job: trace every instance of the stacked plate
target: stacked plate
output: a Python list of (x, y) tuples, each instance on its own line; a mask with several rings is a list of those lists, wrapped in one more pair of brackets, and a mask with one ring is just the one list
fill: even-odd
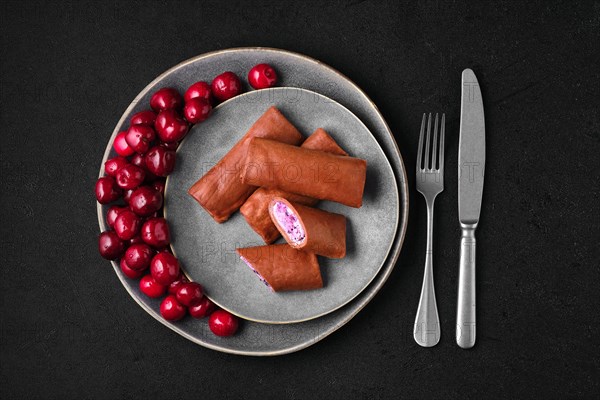
[[(220, 104), (207, 121), (194, 126), (178, 149), (176, 170), (168, 177), (165, 193), (165, 215), (171, 228), (173, 249), (188, 276), (204, 286), (207, 294), (215, 303), (246, 320), (236, 335), (228, 338), (218, 338), (211, 333), (205, 320), (189, 318), (173, 323), (164, 320), (159, 313), (160, 300), (149, 299), (139, 291), (138, 282), (124, 277), (115, 261), (113, 266), (123, 285), (140, 306), (160, 322), (187, 338), (206, 347), (225, 352), (250, 355), (276, 355), (297, 351), (317, 342), (344, 325), (372, 299), (391, 273), (402, 246), (408, 218), (408, 191), (404, 165), (393, 136), (376, 107), (358, 87), (337, 71), (313, 59), (286, 51), (262, 48), (240, 48), (205, 54), (179, 64), (157, 78), (142, 91), (127, 109), (115, 129), (106, 149), (103, 162), (113, 155), (111, 145), (117, 133), (127, 127), (131, 115), (146, 108), (152, 93), (162, 87), (173, 87), (183, 93), (188, 86), (199, 80), (208, 80), (224, 71), (232, 71), (242, 77), (257, 63), (269, 63), (275, 67), (280, 77), (277, 88), (249, 92)], [(348, 220), (347, 256), (342, 260), (319, 259), (325, 288), (311, 291), (275, 293), (270, 291), (236, 255), (235, 248), (263, 244), (238, 212), (223, 224), (217, 224), (187, 193), (188, 188), (217, 162), (270, 106), (276, 106), (303, 134), (308, 135), (317, 128), (322, 127), (352, 156), (366, 159), (368, 168), (363, 207), (356, 209), (329, 202), (321, 202), (318, 207), (345, 215)], [(98, 213), (101, 230), (107, 229), (105, 220), (106, 206), (98, 205)]]

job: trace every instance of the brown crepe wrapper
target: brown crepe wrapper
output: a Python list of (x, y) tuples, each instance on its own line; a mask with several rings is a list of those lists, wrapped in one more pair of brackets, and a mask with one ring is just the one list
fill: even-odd
[(242, 182), (246, 184), (277, 189), (318, 199), (335, 201), (356, 208), (361, 207), (366, 177), (366, 160), (351, 157), (334, 155), (320, 151), (302, 148), (260, 138), (255, 138), (250, 141), (245, 164), (242, 173)]
[[(272, 221), (269, 214), (269, 203), (275, 197), (283, 197), (292, 202), (310, 206), (314, 206), (319, 200), (313, 198), (295, 194), (276, 189), (270, 189), (261, 187), (252, 194), (240, 208), (240, 212), (244, 217), (251, 228), (260, 235), (267, 244), (273, 243), (280, 235)], [(300, 148), (324, 151), (330, 153), (344, 156), (348, 155), (323, 128), (318, 128), (315, 132), (306, 139)]]
[[(295, 248), (310, 252), (330, 258), (343, 258), (346, 254), (346, 218), (342, 215), (299, 204), (293, 204), (284, 198), (277, 197), (271, 200), (269, 207), (269, 211), (272, 221), (289, 245)], [(304, 230), (305, 238), (301, 243), (296, 243), (290, 240), (289, 236), (285, 230), (277, 221), (272, 209), (275, 202), (283, 202), (295, 214)]]
[(241, 258), (255, 270), (268, 284), (275, 292), (295, 290), (307, 290), (324, 287), (316, 254), (295, 249), (284, 243), (282, 244), (270, 245), (236, 249)]
[(303, 138), (299, 131), (285, 118), (277, 108), (271, 107), (255, 122), (249, 130), (220, 161), (191, 187), (187, 192), (219, 223), (226, 221), (246, 200), (257, 187), (241, 182), (239, 177), (240, 171), (244, 164), (249, 143), (252, 138), (265, 138), (291, 145), (298, 145)]

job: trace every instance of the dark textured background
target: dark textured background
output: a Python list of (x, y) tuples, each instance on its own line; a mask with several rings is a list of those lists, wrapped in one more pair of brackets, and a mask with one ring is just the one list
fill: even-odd
[[(1, 292), (1, 398), (326, 398), (438, 397), (442, 398), (525, 397), (595, 397), (600, 393), (599, 283), (600, 193), (600, 2), (522, 2), (518, 7), (507, 1), (471, 3), (429, 1), (407, 4), (396, 2), (349, 2), (246, 5), (219, 1), (178, 3), (108, 0), (95, 5), (73, 0), (57, 5), (9, 1), (0, 3), (1, 63)], [(150, 80), (182, 60), (216, 49), (258, 45), (288, 49), (317, 58), (346, 74), (373, 98), (394, 132), (406, 163), (412, 188), (420, 116), (423, 111), (445, 111), (449, 118), (446, 187), (436, 206), (435, 277), (443, 334), (440, 344), (431, 350), (418, 347), (411, 335), (423, 271), (425, 236), (424, 200), (412, 190), (409, 229), (399, 263), (386, 285), (365, 310), (335, 334), (299, 353), (273, 358), (231, 356), (196, 346), (150, 318), (125, 292), (109, 264), (96, 253), (97, 222), (93, 186), (109, 135), (127, 105)], [(459, 230), (457, 220), (456, 165), (461, 69), (471, 66), (478, 75), (484, 95), (487, 127), (486, 183), (478, 242), (478, 343), (470, 352), (459, 349), (454, 342)]]

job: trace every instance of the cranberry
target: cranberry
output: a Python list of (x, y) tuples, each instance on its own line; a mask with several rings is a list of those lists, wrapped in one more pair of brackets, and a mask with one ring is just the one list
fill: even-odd
[(137, 235), (130, 239), (129, 239), (127, 243), (129, 246), (137, 244), (141, 244), (145, 243), (141, 237), (140, 235)]
[(210, 115), (212, 111), (212, 107), (210, 103), (204, 99), (200, 98), (194, 98), (187, 102), (186, 103), (184, 109), (184, 115), (188, 122), (193, 123), (193, 124), (205, 121)]
[(141, 277), (144, 273), (144, 271), (142, 270), (135, 270), (130, 268), (127, 264), (125, 258), (121, 258), (120, 263), (120, 268), (124, 275), (125, 275), (129, 278), (134, 279)]
[(161, 314), (166, 320), (171, 321), (175, 321), (180, 319), (184, 317), (186, 313), (186, 308), (181, 304), (177, 300), (174, 295), (168, 295), (162, 302), (160, 306), (160, 310)]
[(213, 95), (220, 101), (224, 101), (233, 97), (241, 93), (242, 89), (241, 83), (239, 78), (232, 72), (228, 71), (221, 74), (214, 78), (211, 85)]
[(117, 235), (114, 231), (105, 231), (100, 234), (99, 239), (99, 251), (102, 257), (109, 260), (113, 260), (119, 258), (123, 254), (124, 248), (124, 243)]
[(113, 146), (118, 155), (125, 157), (132, 155), (135, 151), (130, 147), (126, 140), (127, 131), (122, 131), (117, 134), (113, 143)]
[(128, 164), (128, 161), (123, 157), (118, 156), (110, 159), (105, 162), (104, 166), (106, 175), (110, 176), (115, 177), (119, 169)]
[(205, 296), (198, 301), (189, 306), (188, 309), (189, 312), (192, 317), (199, 319), (203, 318), (211, 314), (215, 308), (215, 304)]
[(143, 276), (139, 283), (139, 287), (142, 293), (151, 298), (159, 298), (163, 296), (166, 292), (166, 286), (160, 284), (156, 282), (156, 281), (150, 274)]
[(154, 111), (150, 110), (146, 110), (137, 113), (132, 116), (130, 121), (130, 125), (146, 125), (153, 126), (156, 119), (156, 114)]
[(180, 285), (176, 293), (176, 297), (179, 302), (186, 306), (196, 303), (203, 297), (203, 293), (202, 286), (196, 282), (188, 282)]
[(155, 138), (156, 134), (152, 126), (144, 125), (133, 125), (128, 129), (126, 137), (127, 143), (138, 153), (143, 154), (147, 152)]
[(184, 100), (187, 104), (191, 99), (196, 98), (202, 98), (206, 100), (210, 105), (212, 102), (212, 97), (211, 88), (208, 83), (203, 81), (199, 81), (191, 85), (186, 91), (184, 95)]
[(112, 228), (114, 227), (114, 224), (117, 217), (121, 212), (129, 209), (126, 207), (116, 206), (112, 206), (107, 210), (106, 221), (107, 225)]
[(129, 199), (129, 203), (131, 210), (140, 216), (150, 216), (161, 208), (163, 203), (163, 197), (161, 193), (148, 186), (141, 186), (134, 191)]
[(158, 113), (163, 110), (172, 109), (180, 109), (184, 101), (178, 91), (172, 88), (162, 88), (153, 94), (150, 101), (150, 105), (153, 110)]
[(133, 211), (129, 210), (122, 210), (116, 218), (114, 224), (114, 229), (119, 238), (123, 240), (128, 240), (132, 238), (138, 234), (141, 226), (141, 221), (139, 217)]
[(154, 254), (153, 250), (147, 244), (143, 243), (141, 244), (135, 244), (130, 246), (125, 252), (125, 257), (127, 265), (132, 269), (137, 270), (143, 270), (147, 269)]
[(238, 318), (230, 313), (224, 310), (217, 310), (210, 315), (209, 322), (209, 327), (214, 334), (218, 336), (230, 336), (234, 334), (238, 328)]
[(109, 176), (105, 176), (98, 179), (95, 186), (95, 192), (97, 201), (101, 204), (107, 204), (112, 202), (118, 199), (122, 195), (122, 191), (117, 184), (114, 178)]
[(165, 177), (171, 173), (175, 169), (176, 155), (175, 151), (166, 149), (166, 148), (159, 146), (154, 146), (147, 154), (145, 158), (145, 163), (146, 169), (155, 175)]
[(120, 169), (117, 173), (116, 179), (117, 183), (121, 188), (126, 189), (133, 189), (138, 187), (144, 180), (146, 175), (144, 169), (132, 164), (128, 164)]
[(134, 189), (127, 189), (129, 190), (125, 190), (123, 194), (123, 198), (127, 204), (128, 203), (129, 203), (132, 193), (133, 195)]
[(168, 292), (171, 294), (176, 295), (178, 289), (181, 285), (186, 283), (190, 281), (188, 279), (184, 274), (180, 273), (179, 277), (175, 281), (170, 284), (168, 288)]
[(179, 142), (172, 142), (168, 143), (162, 142), (159, 144), (162, 148), (163, 147), (168, 150), (177, 150), (178, 146), (179, 146)]
[(152, 258), (150, 265), (150, 270), (152, 275), (158, 283), (168, 286), (178, 278), (180, 273), (180, 268), (178, 260), (170, 253), (160, 252)]
[(277, 82), (277, 75), (274, 69), (268, 64), (263, 63), (255, 66), (249, 71), (248, 77), (248, 81), (253, 88), (258, 89), (263, 89), (273, 87)]
[(152, 182), (157, 179), (157, 176), (148, 170), (146, 167), (145, 155), (137, 153), (131, 158), (131, 164), (135, 165), (145, 170), (145, 177), (144, 182)]
[(180, 116), (176, 110), (169, 109), (160, 112), (157, 117), (155, 124), (155, 128), (158, 135), (161, 140), (168, 143), (179, 141), (186, 135), (189, 129), (188, 123)]
[(151, 218), (146, 221), (143, 225), (141, 231), (141, 236), (144, 242), (158, 249), (166, 247), (170, 244), (170, 232), (168, 224), (165, 218)]
[(158, 179), (152, 183), (152, 187), (159, 192), (164, 195), (164, 193), (166, 181), (162, 179)]

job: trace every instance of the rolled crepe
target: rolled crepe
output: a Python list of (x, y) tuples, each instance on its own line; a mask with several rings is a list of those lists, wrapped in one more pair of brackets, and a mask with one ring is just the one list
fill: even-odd
[(241, 259), (258, 275), (261, 280), (275, 292), (295, 290), (309, 290), (323, 287), (323, 283), (316, 255), (313, 253), (295, 249), (284, 243), (280, 244), (236, 249)]
[(366, 177), (366, 161), (361, 159), (330, 154), (322, 151), (311, 150), (260, 138), (254, 138), (250, 140), (244, 167), (242, 173), (242, 180), (243, 184), (273, 188), (318, 199), (335, 201), (356, 208), (361, 207)]
[[(276, 189), (270, 189), (261, 187), (252, 194), (240, 208), (240, 212), (244, 217), (251, 228), (260, 235), (267, 244), (273, 243), (280, 235), (279, 232), (271, 220), (268, 209), (270, 201), (276, 197), (282, 197), (292, 202), (310, 206), (314, 206), (318, 201), (318, 199), (295, 194)], [(348, 155), (323, 128), (319, 128), (305, 140), (301, 147), (309, 149), (325, 151), (334, 154), (346, 156)]]
[(256, 137), (265, 138), (291, 145), (298, 145), (302, 140), (302, 135), (281, 113), (277, 108), (271, 107), (255, 122), (249, 130), (220, 161), (189, 189), (188, 193), (219, 223), (226, 221), (245, 201), (256, 188), (254, 185), (242, 183), (239, 178), (240, 172), (245, 160), (249, 142)]
[(345, 216), (298, 204), (293, 204), (281, 197), (276, 197), (270, 202), (269, 211), (272, 221), (290, 246), (330, 258), (343, 258), (346, 253), (346, 220)]

